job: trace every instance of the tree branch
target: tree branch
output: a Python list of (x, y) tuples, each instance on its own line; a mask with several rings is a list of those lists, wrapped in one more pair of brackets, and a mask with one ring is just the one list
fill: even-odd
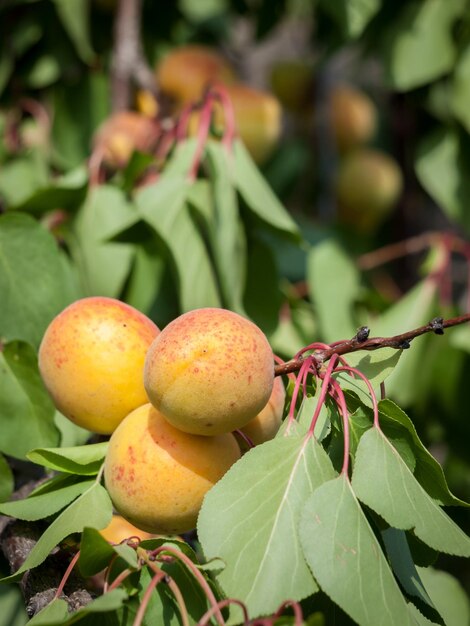
[[(343, 355), (361, 350), (371, 351), (386, 347), (397, 349), (406, 349), (410, 347), (411, 341), (417, 337), (430, 332), (441, 335), (444, 333), (444, 329), (465, 323), (470, 321), (470, 314), (466, 314), (461, 316), (444, 320), (441, 318), (435, 318), (425, 325), (398, 335), (387, 337), (377, 337), (369, 338), (369, 331), (368, 327), (361, 327), (352, 339), (334, 343), (330, 347), (325, 349), (315, 350), (312, 356), (318, 369), (325, 361), (330, 359), (334, 354)], [(284, 375), (289, 373), (298, 371), (306, 358), (302, 356), (275, 366), (275, 376)]]

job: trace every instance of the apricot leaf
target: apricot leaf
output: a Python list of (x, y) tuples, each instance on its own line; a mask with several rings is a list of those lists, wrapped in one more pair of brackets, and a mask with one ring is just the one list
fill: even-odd
[(345, 36), (351, 38), (356, 38), (360, 36), (370, 21), (380, 8), (383, 0), (322, 0), (320, 4), (327, 11), (328, 11), (338, 24)]
[(107, 241), (135, 219), (135, 210), (127, 202), (124, 195), (119, 189), (105, 184), (91, 190), (85, 202), (78, 213), (75, 224), (75, 237), (72, 241), (72, 250), (74, 258), (80, 272), (80, 276), (88, 294), (115, 297), (119, 295), (130, 270), (134, 254), (134, 250), (132, 244)]
[(189, 188), (189, 182), (183, 174), (176, 173), (171, 175), (166, 172), (156, 184), (148, 186), (137, 195), (136, 201), (141, 217), (151, 226), (158, 238), (169, 252), (176, 271), (178, 291), (182, 310), (186, 311), (206, 306), (221, 306), (213, 270), (205, 244), (191, 215), (186, 199)]
[(470, 113), (468, 109), (468, 102), (470, 98), (470, 46), (468, 43), (458, 62), (454, 72), (451, 96), (451, 105), (455, 115), (464, 126), (469, 133), (470, 131)]
[(243, 261), (246, 256), (246, 245), (244, 231), (239, 216), (238, 202), (230, 167), (230, 156), (219, 142), (209, 141), (206, 146), (207, 159), (210, 167), (214, 207), (214, 213), (210, 231), (211, 244), (214, 251), (215, 264), (220, 278), (224, 300), (232, 310), (243, 313), (242, 298), (245, 276), (245, 265)]
[(405, 600), (396, 582), (378, 542), (354, 494), (347, 477), (341, 475), (318, 487), (306, 502), (301, 515), (299, 532), (304, 555), (320, 588), (361, 626), (381, 626), (409, 625), (413, 623)]
[[(386, 399), (379, 402), (380, 422), (386, 435), (390, 438), (390, 426), (396, 429), (406, 430), (410, 437), (412, 448), (416, 461), (414, 472), (415, 478), (433, 499), (439, 504), (470, 507), (470, 504), (456, 497), (450, 492), (442, 467), (426, 448), (420, 440), (413, 423), (403, 410), (390, 400)], [(395, 441), (391, 442), (395, 445)]]
[(88, 577), (98, 573), (108, 566), (112, 558), (118, 556), (126, 563), (126, 567), (137, 568), (137, 561), (136, 550), (125, 544), (121, 544), (113, 546), (94, 528), (86, 526), (83, 531), (80, 546), (80, 555), (78, 563), (79, 569), (83, 576)]
[(236, 185), (249, 210), (268, 225), (287, 234), (296, 241), (300, 240), (301, 235), (297, 226), (275, 195), (259, 171), (244, 145), (240, 140), (236, 140), (233, 147), (235, 163), (234, 164)]
[(3, 579), (2, 582), (11, 582), (19, 580), (24, 572), (41, 564), (47, 557), (53, 548), (59, 544), (63, 539), (71, 534), (82, 531), (85, 526), (92, 526), (99, 529), (103, 528), (110, 522), (112, 515), (112, 504), (106, 489), (94, 481), (93, 484), (56, 518), (46, 530), (35, 545), (22, 565), (14, 574)]
[(3, 341), (17, 339), (25, 340), (37, 348), (47, 326), (54, 316), (69, 304), (67, 297), (68, 291), (58, 247), (53, 237), (36, 220), (24, 214), (9, 213), (0, 216), (0, 300), (2, 309), (0, 319), (0, 337)]
[(359, 296), (360, 284), (359, 274), (353, 262), (335, 241), (329, 239), (312, 247), (308, 255), (307, 266), (307, 275), (309, 292), (315, 305), (322, 337), (327, 342), (351, 338), (357, 330), (357, 326), (354, 322), (354, 305)]
[(0, 454), (0, 503), (8, 499), (13, 491), (14, 487), (14, 477), (9, 465), (3, 455)]
[(438, 570), (430, 567), (426, 568), (417, 567), (417, 570), (433, 602), (444, 619), (446, 626), (459, 626), (470, 622), (470, 606), (467, 594), (459, 581), (447, 572)]
[(0, 450), (9, 455), (19, 458), (25, 458), (26, 453), (34, 446), (41, 445), (57, 445), (59, 441), (59, 433), (54, 422), (55, 408), (45, 389), (39, 374), (36, 355), (34, 349), (26, 343), (14, 341), (6, 344), (0, 352)]
[(356, 454), (352, 480), (352, 486), (359, 499), (382, 517), (393, 527), (404, 530), (413, 529), (416, 536), (433, 549), (455, 555), (470, 556), (470, 539), (444, 512), (420, 485), (397, 451), (380, 430), (372, 428), (361, 437)]
[(99, 443), (65, 448), (35, 448), (28, 453), (27, 458), (35, 463), (39, 464), (54, 470), (72, 474), (87, 475), (93, 475), (97, 474), (105, 457), (108, 446), (108, 441)]
[(334, 476), (334, 471), (324, 449), (311, 438), (307, 440), (294, 429), (290, 436), (278, 437), (251, 450), (234, 465), (206, 496), (198, 519), (198, 534), (206, 558), (220, 557), (227, 565), (217, 578), (227, 596), (240, 598), (245, 603), (252, 617), (271, 613), (287, 597), (298, 601), (316, 592), (317, 587), (302, 557), (297, 528), (300, 511), (305, 499), (316, 487)]
[(85, 617), (92, 615), (96, 613), (100, 614), (115, 611), (122, 607), (128, 596), (127, 592), (121, 587), (107, 592), (73, 613), (69, 613), (67, 603), (63, 600), (55, 599), (34, 617), (28, 624), (35, 626), (68, 626), (81, 621)]
[(0, 513), (22, 520), (32, 521), (41, 519), (53, 515), (62, 509), (93, 485), (93, 481), (85, 480), (60, 487), (42, 494), (32, 495), (24, 499), (7, 502), (0, 504)]
[[(405, 91), (424, 85), (451, 70), (456, 56), (456, 49), (453, 38), (452, 29), (455, 21), (465, 9), (465, 3), (461, 0), (450, 0), (444, 3), (432, 1), (406, 3), (400, 13), (398, 19), (389, 28), (389, 36), (385, 38), (384, 42), (386, 69), (392, 85), (400, 91)], [(421, 62), (425, 57), (426, 63)]]

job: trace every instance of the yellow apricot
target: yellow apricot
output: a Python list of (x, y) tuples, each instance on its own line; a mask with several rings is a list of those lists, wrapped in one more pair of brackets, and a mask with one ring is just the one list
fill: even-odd
[(103, 538), (107, 541), (111, 543), (117, 544), (131, 537), (139, 537), (140, 540), (148, 539), (154, 537), (154, 535), (138, 528), (129, 522), (120, 515), (113, 514), (111, 521), (106, 528), (99, 531)]
[(204, 308), (191, 311), (177, 318), (164, 329), (151, 345), (146, 358), (144, 372), (144, 384), (151, 403), (176, 427), (189, 433), (211, 435), (232, 431), (243, 426), (265, 406), (270, 396), (274, 380), (274, 364), (272, 350), (264, 334), (255, 324), (239, 315), (228, 310), (213, 308)]
[(229, 63), (215, 51), (208, 47), (196, 45), (188, 45), (173, 50), (162, 60), (157, 68), (157, 82), (163, 93), (169, 95), (181, 104), (199, 100), (202, 96), (207, 86), (215, 82), (232, 83), (235, 79), (235, 74)]
[(365, 232), (372, 230), (385, 218), (397, 201), (401, 193), (403, 185), (403, 179), (401, 171), (396, 161), (386, 153), (370, 149), (358, 149), (346, 155), (340, 165), (336, 181), (336, 192), (339, 208), (339, 217), (345, 224), (354, 226), (358, 230)]
[(374, 103), (365, 93), (349, 85), (338, 85), (331, 91), (331, 100), (329, 109), (331, 129), (339, 151), (343, 152), (361, 144), (366, 143), (372, 139), (376, 131), (377, 125), (377, 112)]
[(39, 369), (45, 385), (58, 409), (73, 422), (96, 433), (111, 433), (129, 412), (148, 401), (144, 388), (142, 375), (146, 352), (159, 331), (158, 327), (146, 316), (134, 308), (113, 298), (101, 297), (89, 297), (74, 302), (53, 319), (46, 331), (39, 348)]
[(111, 437), (105, 461), (104, 475), (106, 487), (117, 511), (131, 523), (149, 532), (171, 534), (177, 534), (191, 530), (196, 526), (197, 517), (205, 494), (225, 473), (240, 456), (240, 450), (234, 436), (228, 433), (212, 437), (204, 437), (185, 433), (175, 428), (149, 403), (135, 410), (123, 420)]
[[(281, 126), (282, 110), (278, 100), (270, 93), (255, 89), (243, 84), (239, 83), (223, 86), (232, 104), (235, 121), (235, 129), (256, 163), (261, 164), (270, 156), (278, 142), (281, 132)], [(213, 125), (221, 135), (224, 131), (225, 127), (224, 116), (221, 105), (217, 102), (214, 108)], [(196, 112), (190, 117), (190, 134), (196, 134), (199, 125), (200, 113)]]
[(240, 430), (251, 440), (253, 444), (258, 445), (273, 438), (279, 430), (282, 420), (285, 397), (285, 390), (281, 377), (276, 377), (274, 381), (272, 393), (266, 406), (262, 409), (260, 413), (244, 426)]
[(134, 151), (146, 152), (150, 151), (156, 142), (160, 131), (157, 123), (146, 115), (131, 111), (120, 111), (112, 115), (99, 127), (93, 139), (94, 149), (102, 152), (103, 160), (106, 165), (111, 168), (121, 168), (125, 167)]

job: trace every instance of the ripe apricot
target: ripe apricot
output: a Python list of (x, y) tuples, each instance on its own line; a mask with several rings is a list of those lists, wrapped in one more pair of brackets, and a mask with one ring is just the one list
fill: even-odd
[(105, 461), (104, 475), (106, 487), (117, 511), (131, 523), (149, 532), (158, 533), (178, 534), (193, 529), (205, 494), (224, 474), (240, 456), (240, 450), (234, 436), (228, 433), (212, 437), (204, 437), (185, 433), (175, 428), (149, 403), (135, 410), (123, 420), (111, 437)]
[(142, 313), (130, 306), (113, 298), (101, 297), (89, 297), (74, 302), (52, 320), (42, 340), (39, 351), (39, 369), (45, 385), (58, 409), (74, 423), (97, 433), (111, 433), (129, 412), (148, 401), (143, 384), (142, 373), (147, 349), (159, 332), (158, 327)]
[(155, 121), (151, 119), (146, 115), (131, 111), (120, 111), (109, 117), (98, 129), (93, 139), (94, 149), (102, 152), (103, 160), (106, 165), (111, 168), (122, 168), (126, 166), (134, 151), (147, 152), (151, 150), (159, 135), (159, 128)]
[[(233, 106), (235, 122), (235, 129), (256, 163), (261, 164), (270, 156), (278, 142), (281, 132), (282, 109), (278, 100), (271, 94), (240, 83), (223, 86)], [(221, 135), (225, 129), (224, 115), (220, 104), (216, 103), (214, 110), (213, 124)], [(190, 124), (190, 133), (196, 134), (200, 117), (199, 113), (193, 113)]]
[(131, 537), (139, 537), (140, 540), (149, 539), (153, 537), (154, 535), (140, 529), (133, 525), (120, 515), (113, 514), (111, 521), (106, 528), (99, 531), (103, 538), (107, 541), (111, 543), (117, 544)]
[(345, 156), (339, 167), (336, 183), (336, 191), (339, 208), (339, 217), (345, 224), (352, 225), (358, 230), (365, 232), (373, 230), (386, 216), (397, 201), (402, 190), (403, 180), (401, 171), (395, 160), (387, 154), (376, 150), (366, 149), (358, 149)]
[(337, 85), (331, 92), (331, 100), (329, 109), (331, 129), (339, 151), (343, 152), (371, 140), (376, 132), (377, 124), (377, 113), (375, 105), (368, 95), (360, 90), (348, 85)]
[(162, 60), (157, 68), (157, 78), (158, 84), (163, 93), (173, 98), (180, 104), (196, 101), (200, 99), (208, 85), (216, 82), (229, 83), (235, 81), (235, 74), (229, 63), (220, 55), (209, 47), (197, 45), (188, 45), (173, 50)]
[(273, 438), (276, 434), (281, 424), (285, 398), (285, 389), (281, 378), (276, 377), (274, 381), (272, 392), (267, 404), (256, 416), (240, 429), (256, 446)]
[(264, 334), (255, 324), (239, 315), (228, 310), (213, 308), (195, 309), (182, 315), (169, 324), (150, 346), (145, 362), (144, 383), (150, 401), (174, 426), (189, 433), (211, 435), (232, 431), (243, 426), (265, 406), (270, 396), (274, 380), (274, 364), (272, 350)]

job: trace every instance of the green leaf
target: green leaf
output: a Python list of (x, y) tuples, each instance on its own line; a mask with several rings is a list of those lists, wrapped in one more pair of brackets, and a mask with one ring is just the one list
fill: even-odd
[(9, 499), (14, 489), (14, 479), (12, 471), (9, 465), (3, 455), (0, 455), (0, 502), (3, 502)]
[(234, 144), (234, 164), (236, 185), (249, 210), (268, 225), (289, 235), (296, 241), (300, 241), (301, 237), (298, 227), (272, 191), (268, 184), (262, 176), (242, 142), (237, 140)]
[(342, 475), (318, 487), (305, 503), (301, 516), (299, 532), (304, 555), (312, 572), (320, 587), (325, 593), (361, 626), (391, 626), (413, 624), (408, 608), (373, 532), (352, 490), (348, 479)]
[(272, 613), (285, 598), (300, 600), (314, 593), (317, 588), (302, 557), (297, 531), (298, 517), (304, 500), (313, 489), (334, 476), (334, 471), (324, 449), (311, 438), (307, 440), (293, 432), (289, 437), (279, 437), (248, 451), (206, 495), (198, 520), (198, 535), (206, 558), (221, 557), (227, 565), (218, 578), (226, 594), (241, 599), (247, 606), (251, 617)]
[(470, 114), (468, 104), (470, 97), (470, 45), (466, 46), (456, 66), (453, 76), (451, 96), (451, 105), (454, 113), (457, 118), (464, 126), (470, 134)]
[[(430, 278), (420, 282), (376, 320), (370, 322), (371, 336), (392, 336), (427, 323), (436, 315), (436, 282)], [(433, 338), (427, 337), (418, 337), (412, 344), (411, 348), (403, 352), (398, 363), (388, 378), (386, 386), (387, 395), (402, 405), (406, 406), (414, 403), (416, 399), (417, 378), (422, 367), (422, 360), (426, 345), (426, 341)]]
[(426, 190), (447, 215), (450, 219), (459, 223), (466, 229), (467, 233), (470, 232), (470, 214), (467, 209), (470, 197), (470, 181), (464, 173), (468, 170), (470, 163), (470, 143), (467, 137), (458, 134), (455, 130), (441, 126), (437, 131), (423, 138), (418, 148), (415, 163), (416, 172), (420, 182)]
[(44, 446), (57, 445), (59, 441), (59, 433), (54, 423), (55, 407), (45, 389), (38, 370), (36, 353), (30, 345), (22, 342), (11, 342), (4, 345), (0, 352), (0, 428), (1, 432), (0, 443), (0, 450), (9, 455), (23, 459), (28, 451), (39, 444)]
[(91, 62), (94, 56), (90, 40), (89, 15), (89, 0), (54, 0), (57, 12), (65, 29), (70, 37), (75, 46), (77, 53), (85, 63)]
[(393, 528), (389, 528), (381, 532), (381, 534), (387, 555), (394, 573), (407, 595), (411, 597), (423, 614), (425, 614), (433, 621), (437, 623), (444, 624), (425, 588), (421, 580), (412, 557), (407, 541), (406, 533), (400, 530)]
[(185, 311), (208, 306), (221, 306), (214, 274), (204, 242), (191, 216), (186, 197), (190, 184), (185, 176), (177, 173), (170, 174), (166, 172), (158, 182), (143, 189), (136, 197), (136, 202), (142, 218), (151, 226), (170, 254), (176, 270), (181, 309)]
[(27, 74), (25, 83), (32, 89), (42, 89), (49, 86), (60, 78), (61, 70), (58, 60), (51, 54), (43, 54), (35, 59)]
[(112, 515), (112, 504), (107, 491), (96, 482), (59, 515), (46, 530), (35, 545), (22, 565), (14, 574), (3, 579), (2, 582), (11, 582), (19, 580), (24, 572), (37, 566), (45, 560), (53, 548), (66, 537), (76, 532), (81, 532), (85, 526), (92, 526), (99, 529), (103, 528), (110, 522)]
[(85, 168), (76, 168), (65, 175), (52, 181), (48, 181), (46, 185), (42, 185), (15, 207), (18, 210), (22, 210), (34, 212), (43, 212), (59, 208), (69, 210), (74, 209), (82, 203), (85, 198), (87, 180), (87, 173)]
[(389, 36), (384, 40), (384, 47), (386, 70), (392, 86), (397, 90), (406, 91), (423, 85), (436, 79), (451, 70), (455, 61), (456, 53), (452, 30), (455, 21), (463, 11), (465, 6), (463, 0), (451, 0), (444, 2), (438, 0), (411, 1), (404, 5), (397, 20), (388, 27)]
[(214, 253), (216, 268), (218, 272), (225, 302), (230, 309), (243, 314), (242, 297), (245, 279), (245, 269), (246, 245), (243, 227), (239, 217), (238, 202), (231, 169), (230, 156), (220, 142), (210, 141), (206, 145), (206, 152), (212, 186), (214, 213), (210, 231), (211, 243)]
[(59, 313), (69, 303), (66, 298), (67, 287), (64, 283), (65, 274), (57, 245), (53, 237), (39, 224), (32, 218), (23, 214), (8, 213), (0, 217), (0, 300), (2, 304), (2, 313), (0, 317), (0, 336), (1, 340), (21, 339), (38, 346), (47, 326), (55, 315)]
[(144, 313), (148, 314), (156, 297), (160, 290), (163, 278), (165, 266), (165, 261), (161, 253), (156, 247), (153, 241), (140, 244), (135, 247), (135, 251), (134, 262), (128, 282), (124, 300), (128, 303)]
[[(402, 355), (402, 351), (387, 347), (368, 352), (362, 352), (360, 351), (346, 355), (346, 360), (349, 365), (359, 370), (368, 378), (377, 394), (381, 383), (385, 381), (392, 373)], [(372, 402), (369, 390), (365, 382), (360, 378), (355, 378), (346, 373), (341, 372), (334, 377), (340, 383), (342, 390), (349, 390), (354, 392), (366, 406), (372, 407)]]
[(125, 228), (137, 218), (136, 210), (128, 204), (124, 195), (118, 188), (107, 185), (103, 185), (91, 190), (87, 199), (77, 215), (72, 252), (79, 268), (85, 291), (88, 295), (97, 295), (113, 297), (118, 297), (131, 268), (134, 252), (132, 244), (110, 242), (106, 241)]
[[(283, 297), (280, 288), (280, 279), (275, 257), (271, 248), (261, 240), (253, 238), (249, 242), (246, 263), (246, 284), (243, 302), (246, 313), (266, 334), (274, 333), (279, 324), (279, 314), (283, 301)], [(243, 263), (242, 258), (237, 263)]]
[(379, 402), (379, 414), (380, 422), (388, 437), (390, 437), (389, 427), (394, 426), (395, 430), (400, 428), (405, 429), (410, 436), (413, 454), (416, 460), (416, 465), (414, 471), (414, 476), (431, 497), (439, 504), (470, 507), (470, 504), (456, 497), (450, 492), (442, 467), (430, 453), (420, 440), (413, 423), (403, 410), (390, 400), (386, 399)]
[(71, 447), (53, 448), (35, 448), (28, 453), (27, 458), (31, 461), (57, 471), (81, 475), (96, 475), (101, 467), (107, 451), (108, 445), (108, 441), (98, 443)]
[(80, 427), (64, 416), (60, 412), (56, 410), (54, 418), (54, 422), (60, 433), (60, 447), (73, 447), (85, 444), (89, 439), (91, 435), (90, 431)]
[(95, 481), (85, 480), (86, 481), (77, 482), (55, 489), (39, 495), (32, 495), (24, 499), (7, 502), (0, 504), (0, 512), (4, 515), (8, 515), (22, 520), (33, 521), (45, 518), (55, 514), (66, 506), (92, 486)]
[[(322, 386), (318, 383), (315, 396), (308, 396), (304, 398), (297, 416), (297, 420), (302, 432), (306, 433), (309, 428), (315, 411)], [(318, 442), (321, 442), (331, 432), (331, 424), (328, 409), (326, 404), (323, 404), (315, 427), (314, 434)]]
[(356, 333), (357, 326), (354, 322), (354, 305), (359, 296), (360, 284), (360, 277), (352, 261), (345, 253), (338, 243), (332, 240), (326, 240), (310, 249), (307, 260), (307, 276), (309, 292), (315, 307), (321, 332), (322, 339), (327, 342), (350, 338)]
[(372, 428), (362, 436), (357, 449), (352, 480), (352, 486), (358, 498), (382, 517), (394, 528), (406, 530), (413, 529), (416, 536), (433, 549), (455, 555), (470, 556), (470, 540), (456, 524), (452, 521), (419, 484), (396, 450), (379, 429)]
[(15, 159), (3, 164), (0, 173), (0, 195), (3, 199), (7, 209), (11, 209), (20, 206), (24, 203), (40, 189), (48, 185), (48, 179), (46, 166), (36, 153), (34, 155)]
[(124, 544), (113, 546), (109, 544), (95, 528), (89, 527), (84, 527), (80, 545), (80, 555), (78, 563), (80, 571), (84, 577), (93, 576), (104, 569), (110, 564), (111, 560), (117, 556), (122, 559), (126, 567), (130, 567), (134, 569), (138, 567), (136, 551), (128, 545)]
[(0, 585), (0, 614), (2, 617), (3, 624), (6, 626), (24, 626), (29, 621), (24, 604), (24, 600), (18, 585)]
[(322, 0), (320, 4), (335, 19), (345, 36), (349, 38), (356, 38), (360, 36), (370, 21), (380, 9), (382, 4), (382, 0)]
[(423, 568), (419, 567), (417, 570), (433, 602), (444, 619), (446, 626), (467, 626), (470, 621), (470, 608), (467, 594), (457, 579), (446, 572), (437, 570), (433, 568)]

